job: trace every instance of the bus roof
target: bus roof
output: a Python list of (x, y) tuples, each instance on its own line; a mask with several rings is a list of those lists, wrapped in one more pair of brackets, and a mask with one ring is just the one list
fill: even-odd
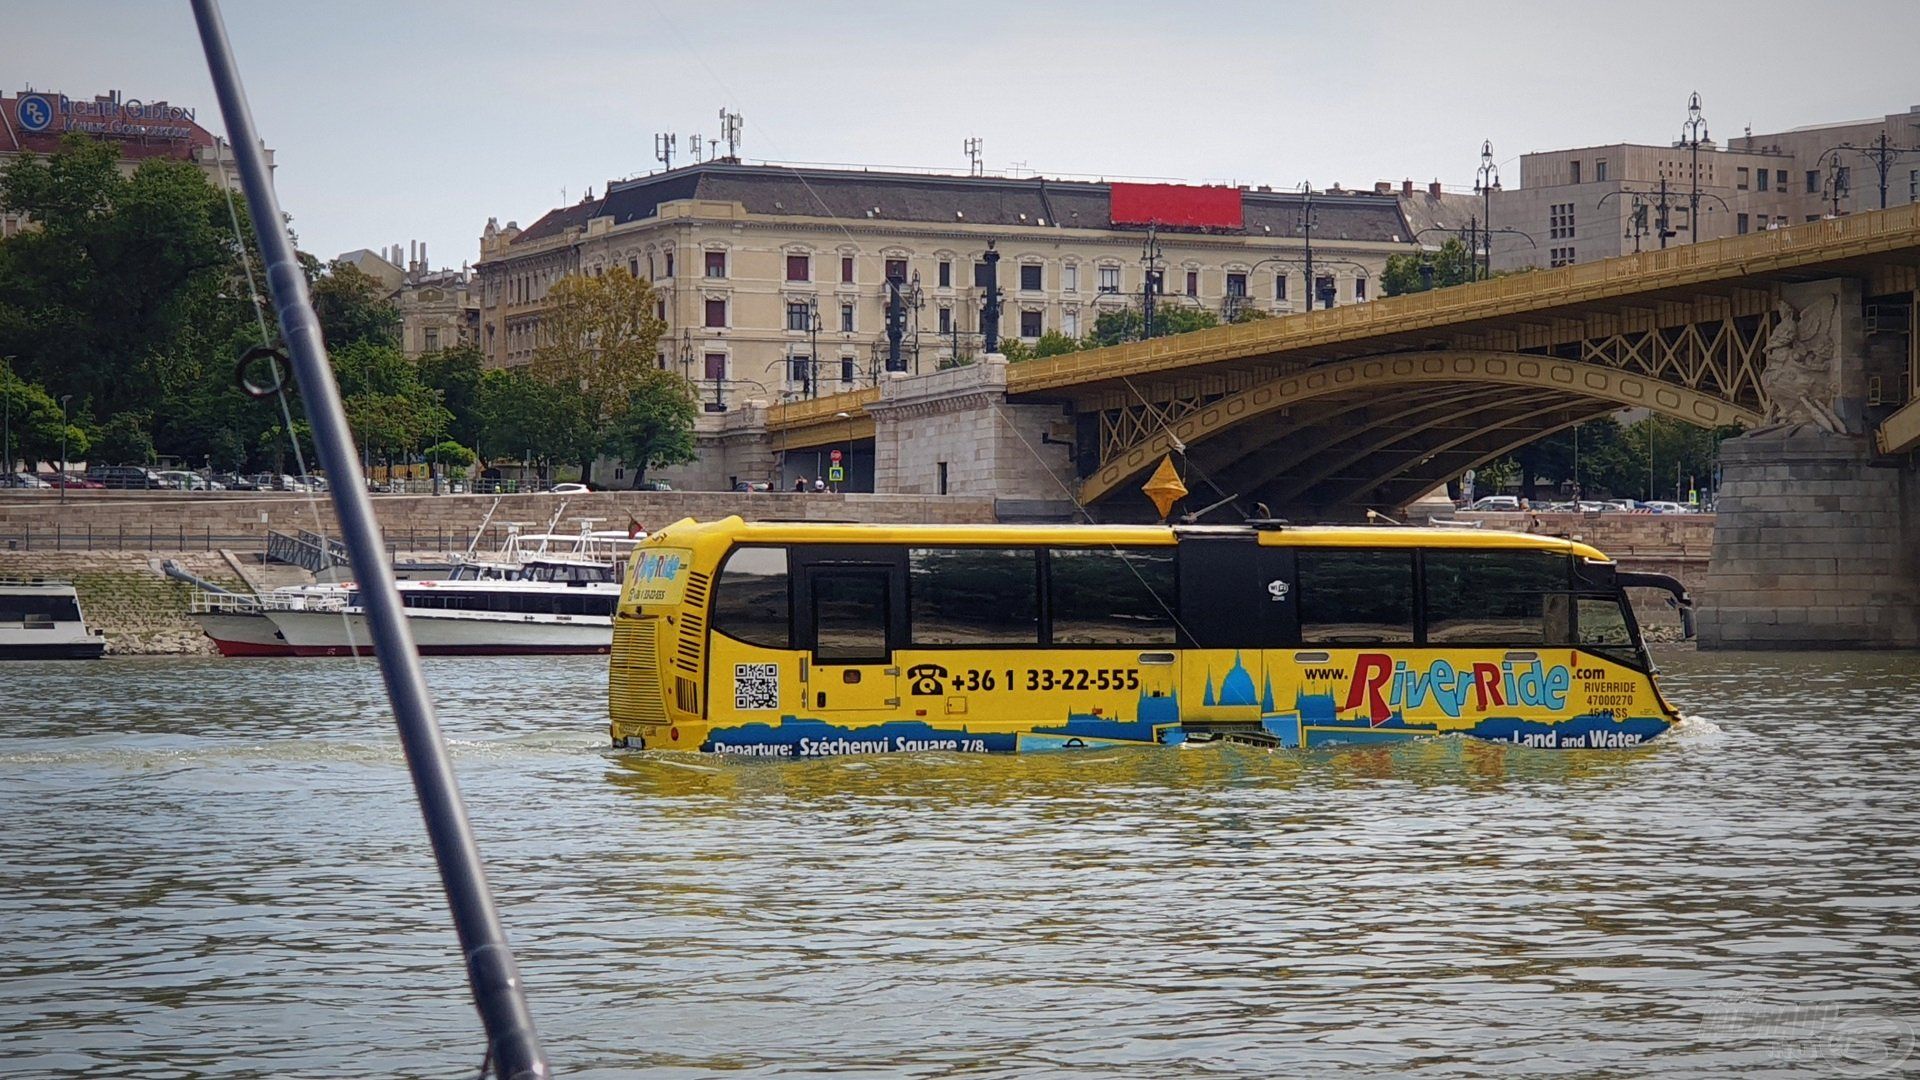
[(732, 516), (714, 521), (682, 520), (653, 533), (652, 544), (672, 544), (725, 537), (736, 543), (1027, 545), (1061, 547), (1173, 545), (1180, 536), (1228, 536), (1255, 533), (1263, 546), (1299, 546), (1542, 550), (1604, 560), (1605, 555), (1584, 542), (1525, 533), (1402, 526), (1307, 525), (1256, 528), (1244, 525), (1183, 526), (1055, 524), (907, 524), (897, 525), (806, 522), (748, 522)]

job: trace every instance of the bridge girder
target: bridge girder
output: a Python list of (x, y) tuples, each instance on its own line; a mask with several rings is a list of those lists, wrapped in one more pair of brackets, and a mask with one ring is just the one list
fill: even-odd
[[(1549, 355), (1471, 350), (1448, 350), (1365, 357), (1291, 372), (1225, 396), (1141, 434), (1126, 445), (1105, 454), (1099, 468), (1082, 482), (1080, 501), (1089, 504), (1106, 498), (1178, 446), (1197, 449), (1213, 438), (1283, 409), (1315, 403), (1317, 412), (1351, 398), (1378, 400), (1384, 393), (1410, 387), (1486, 387), (1497, 394), (1500, 388), (1563, 393), (1570, 402), (1592, 402), (1595, 416), (1621, 407), (1640, 407), (1693, 424), (1710, 427), (1734, 424), (1757, 425), (1761, 416), (1755, 408), (1645, 373)], [(1275, 431), (1276, 441), (1288, 431)]]

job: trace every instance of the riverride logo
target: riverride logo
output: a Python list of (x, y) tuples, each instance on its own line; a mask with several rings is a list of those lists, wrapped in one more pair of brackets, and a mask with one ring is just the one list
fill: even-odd
[(1365, 709), (1371, 726), (1379, 727), (1397, 713), (1422, 708), (1430, 699), (1446, 716), (1458, 719), (1471, 699), (1474, 711), (1484, 713), (1493, 707), (1526, 706), (1557, 710), (1565, 707), (1572, 674), (1564, 665), (1545, 666), (1538, 658), (1518, 665), (1509, 659), (1497, 664), (1482, 661), (1459, 667), (1445, 659), (1434, 659), (1419, 670), (1384, 653), (1361, 653), (1341, 710)]

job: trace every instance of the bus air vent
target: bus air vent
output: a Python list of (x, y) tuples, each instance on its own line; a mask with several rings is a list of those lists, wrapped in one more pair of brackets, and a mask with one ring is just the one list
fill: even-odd
[(676, 666), (689, 674), (698, 674), (702, 657), (706, 625), (705, 621), (711, 576), (690, 570), (680, 617), (680, 627), (675, 660)]
[(656, 650), (657, 620), (652, 618), (624, 618), (615, 620), (613, 661), (609, 670), (611, 712), (616, 720), (644, 723), (666, 723), (667, 719)]

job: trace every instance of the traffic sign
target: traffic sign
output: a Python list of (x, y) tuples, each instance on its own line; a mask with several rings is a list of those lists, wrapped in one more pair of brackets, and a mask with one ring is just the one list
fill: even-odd
[(829, 481), (837, 483), (845, 480), (845, 472), (844, 467), (836, 464), (829, 467), (828, 474)]
[(834, 463), (839, 463), (842, 459), (842, 451), (838, 449), (834, 449), (830, 451), (830, 460)]

